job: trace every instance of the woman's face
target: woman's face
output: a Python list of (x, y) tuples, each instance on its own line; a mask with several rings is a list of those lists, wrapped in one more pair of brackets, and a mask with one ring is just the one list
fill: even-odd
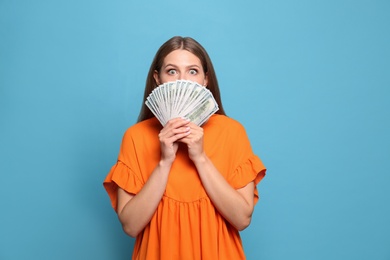
[(160, 72), (154, 71), (154, 78), (158, 86), (159, 85), (170, 81), (181, 80), (187, 80), (194, 81), (204, 86), (207, 86), (208, 80), (206, 75), (205, 75), (203, 67), (198, 57), (186, 50), (179, 49), (173, 51), (166, 56), (163, 62)]

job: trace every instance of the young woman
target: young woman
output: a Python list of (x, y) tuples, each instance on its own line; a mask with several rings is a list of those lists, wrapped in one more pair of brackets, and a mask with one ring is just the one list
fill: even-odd
[(265, 168), (261, 161), (253, 152), (244, 128), (240, 123), (226, 116), (222, 106), (218, 84), (212, 63), (205, 49), (197, 42), (191, 38), (173, 37), (159, 48), (151, 65), (146, 82), (144, 101), (154, 88), (163, 83), (180, 79), (195, 81), (209, 89), (212, 93), (219, 106), (219, 111), (200, 127), (184, 118), (174, 118), (163, 127), (143, 103), (137, 123), (128, 129), (124, 135), (117, 163), (112, 168), (104, 182), (104, 186), (110, 197), (112, 205), (116, 211), (125, 232), (136, 239), (133, 255), (133, 259), (162, 260), (205, 259), (220, 260), (233, 259), (246, 259), (239, 233), (249, 225), (255, 205), (259, 198), (256, 186), (265, 175)]

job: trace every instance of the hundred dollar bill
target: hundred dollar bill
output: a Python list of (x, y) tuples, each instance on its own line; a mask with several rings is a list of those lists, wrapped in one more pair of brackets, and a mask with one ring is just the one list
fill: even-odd
[(184, 80), (176, 80), (178, 81), (168, 82), (160, 85), (153, 90), (147, 98), (145, 102), (146, 105), (163, 126), (171, 119), (177, 117), (186, 117), (197, 125), (201, 125), (208, 120), (209, 117), (219, 109), (217, 104), (210, 90), (203, 86), (195, 82)]
[(219, 110), (218, 106), (214, 99), (211, 97), (207, 98), (209, 99), (204, 100), (204, 102), (199, 106), (184, 117), (188, 118), (191, 121), (198, 125), (201, 125), (208, 120), (209, 117), (213, 114)]

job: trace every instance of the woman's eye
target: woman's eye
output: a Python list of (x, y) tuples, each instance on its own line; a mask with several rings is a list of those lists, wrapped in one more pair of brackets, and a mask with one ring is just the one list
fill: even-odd
[(168, 74), (171, 75), (175, 75), (176, 74), (176, 70), (172, 69), (170, 69), (169, 71), (168, 69)]
[(192, 75), (195, 75), (199, 72), (195, 69), (192, 69), (188, 72)]

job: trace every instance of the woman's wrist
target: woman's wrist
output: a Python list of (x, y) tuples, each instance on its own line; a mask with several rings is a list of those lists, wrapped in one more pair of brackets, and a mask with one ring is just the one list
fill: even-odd
[(162, 169), (168, 169), (168, 171), (169, 171), (173, 163), (173, 161), (161, 159), (158, 164), (158, 167)]
[(207, 162), (208, 160), (208, 158), (206, 154), (204, 153), (201, 154), (193, 158), (191, 158), (191, 159), (195, 165), (195, 166), (203, 164)]

